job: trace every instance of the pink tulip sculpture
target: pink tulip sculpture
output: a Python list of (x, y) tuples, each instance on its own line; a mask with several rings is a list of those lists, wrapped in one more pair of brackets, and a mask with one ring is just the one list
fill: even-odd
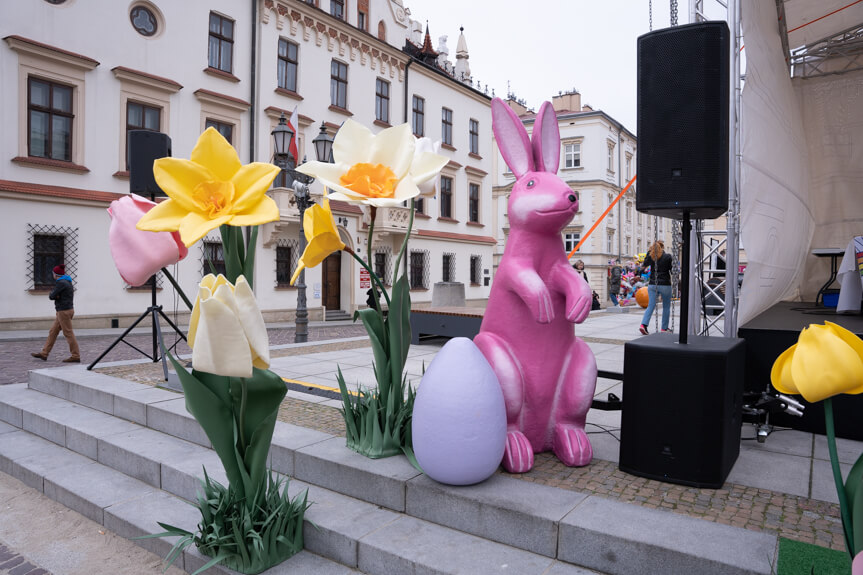
[(182, 260), (188, 254), (188, 249), (181, 240), (179, 232), (153, 232), (137, 230), (136, 225), (140, 218), (157, 204), (135, 194), (130, 194), (112, 202), (107, 211), (112, 219), (109, 234), (109, 242), (111, 253), (118, 271), (125, 282), (132, 286), (141, 286), (152, 276), (162, 268)]

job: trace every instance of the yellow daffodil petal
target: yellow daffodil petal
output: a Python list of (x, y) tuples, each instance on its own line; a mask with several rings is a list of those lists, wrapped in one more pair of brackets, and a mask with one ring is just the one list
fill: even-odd
[(375, 136), (372, 143), (371, 153), (367, 162), (371, 164), (385, 164), (392, 170), (396, 177), (400, 179), (407, 175), (413, 161), (416, 141), (408, 124), (401, 124), (384, 130)]
[(190, 157), (191, 161), (209, 170), (217, 180), (230, 181), (242, 166), (236, 151), (218, 131), (210, 126), (199, 138)]
[(426, 152), (415, 157), (410, 169), (410, 176), (418, 186), (436, 177), (444, 166), (448, 163), (448, 159), (438, 154)]
[(189, 211), (176, 201), (172, 199), (168, 199), (156, 205), (139, 219), (136, 225), (136, 228), (143, 231), (150, 231), (154, 232), (165, 231), (173, 232), (179, 230), (182, 220), (188, 215)]
[(772, 367), (770, 376), (772, 386), (781, 393), (788, 394), (799, 394), (791, 375), (791, 363), (797, 344), (794, 344), (786, 350), (777, 358)]
[(791, 364), (791, 372), (794, 383), (806, 400), (813, 403), (845, 392), (858, 386), (863, 377), (863, 362), (853, 349), (849, 346), (828, 327), (821, 325), (812, 325), (801, 333)]
[(333, 144), (332, 152), (335, 163), (351, 165), (361, 162), (370, 162), (372, 145), (375, 137), (368, 128), (355, 121), (348, 119), (340, 127)]
[(264, 195), (259, 200), (257, 204), (249, 207), (245, 213), (233, 216), (228, 224), (234, 226), (251, 226), (279, 220), (280, 216), (278, 205), (273, 199), (268, 196)]
[(160, 188), (171, 198), (177, 202), (188, 211), (195, 211), (201, 209), (191, 193), (202, 183), (212, 181), (215, 177), (207, 168), (189, 160), (178, 158), (160, 158), (155, 161), (153, 169), (155, 179)]
[(220, 216), (214, 219), (209, 219), (197, 213), (189, 212), (183, 219), (179, 228), (180, 235), (182, 240), (187, 247), (191, 246), (212, 230), (232, 219), (231, 215)]
[[(836, 335), (852, 348), (855, 354), (863, 361), (863, 340), (850, 331), (839, 325), (825, 320), (825, 325)], [(855, 386), (851, 383), (851, 387), (843, 393), (850, 394), (858, 394), (863, 393), (863, 378)]]
[(267, 329), (253, 293), (245, 277), (240, 275), (235, 284), (234, 297), (238, 313), (238, 317), (242, 325), (252, 353), (255, 366), (265, 370), (269, 365), (269, 345)]
[(237, 192), (233, 208), (235, 212), (243, 213), (257, 205), (268, 189), (279, 172), (278, 167), (268, 163), (254, 162), (241, 167), (231, 180)]
[(290, 280), (290, 285), (294, 285), (299, 276), (302, 271), (306, 266), (301, 257), (298, 261), (298, 264), (296, 269)]

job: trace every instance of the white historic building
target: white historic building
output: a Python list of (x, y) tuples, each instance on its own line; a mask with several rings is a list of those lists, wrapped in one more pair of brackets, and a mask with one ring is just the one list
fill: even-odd
[[(637, 139), (627, 128), (605, 113), (581, 102), (581, 95), (574, 90), (553, 97), (552, 103), (557, 116), (561, 140), (559, 176), (573, 189), (579, 199), (579, 211), (562, 233), (565, 251), (569, 253), (588, 232), (636, 173)], [(607, 273), (609, 260), (616, 258), (624, 264), (646, 250), (656, 238), (664, 239), (667, 249), (671, 247), (671, 220), (649, 216), (635, 211), (636, 180), (569, 261), (584, 260), (592, 290), (600, 294), (600, 301), (608, 303)], [(509, 171), (495, 143), (493, 199), (496, 240), (494, 266), (499, 265), (510, 230), (507, 215), (507, 201), (516, 177)], [(532, 133), (535, 113), (513, 98), (506, 101), (520, 117), (528, 132)]]
[[(220, 130), (236, 148), (242, 162), (273, 160), (272, 131), (282, 113), (299, 112), (298, 141), (300, 158), (316, 159), (312, 142), (322, 124), (331, 137), (348, 117), (376, 131), (409, 121), (417, 134), (443, 141), (441, 153), (449, 157), (436, 197), (423, 200), (411, 234), (406, 260), (415, 305), (428, 305), (435, 282), (464, 282), (468, 303), (487, 299), (495, 244), (491, 175), (493, 158), (489, 96), (473, 87), (465, 38), (460, 35), (453, 55), (442, 36), (435, 45), (400, 0), (183, 0), (32, 0), (0, 3), (0, 112), (4, 129), (0, 139), (0, 231), (6, 277), (0, 299), (0, 329), (46, 326), (54, 309), (45, 296), (52, 283), (50, 269), (62, 261), (76, 284), (76, 326), (107, 326), (115, 317), (124, 326), (150, 304), (149, 289), (129, 288), (116, 271), (108, 247), (108, 203), (130, 191), (125, 139), (129, 129), (151, 129), (170, 135), (173, 156), (188, 158), (199, 134), (210, 125)], [(298, 258), (299, 219), (292, 189), (276, 187), (270, 192), (281, 208), (281, 221), (264, 225), (259, 234), (254, 286), (267, 320), (291, 320), (296, 306), (296, 289), (287, 285)], [(407, 207), (378, 210), (374, 247), (367, 245), (368, 214), (355, 205), (331, 202), (343, 241), (366, 259), (371, 248), (374, 268), (391, 283), (395, 257), (407, 230)], [(366, 291), (358, 263), (340, 252), (305, 274), (310, 318), (323, 318), (325, 309), (350, 312), (365, 305)], [(219, 233), (215, 230), (172, 270), (186, 293), (194, 297), (207, 257), (220, 259)], [(186, 311), (167, 281), (160, 279), (159, 301), (168, 310)], [(310, 194), (319, 200), (323, 188), (314, 182)]]

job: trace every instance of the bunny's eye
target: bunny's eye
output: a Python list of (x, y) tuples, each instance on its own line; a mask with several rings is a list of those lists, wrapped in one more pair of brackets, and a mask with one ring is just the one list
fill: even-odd
[(526, 186), (529, 188), (530, 188), (534, 187), (535, 183), (535, 180), (531, 179), (532, 180), (529, 180)]

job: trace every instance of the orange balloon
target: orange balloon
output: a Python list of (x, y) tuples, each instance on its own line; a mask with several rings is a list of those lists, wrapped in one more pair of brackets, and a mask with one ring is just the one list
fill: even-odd
[(636, 301), (642, 308), (646, 308), (649, 302), (649, 298), (648, 289), (645, 285), (636, 291), (635, 296)]

